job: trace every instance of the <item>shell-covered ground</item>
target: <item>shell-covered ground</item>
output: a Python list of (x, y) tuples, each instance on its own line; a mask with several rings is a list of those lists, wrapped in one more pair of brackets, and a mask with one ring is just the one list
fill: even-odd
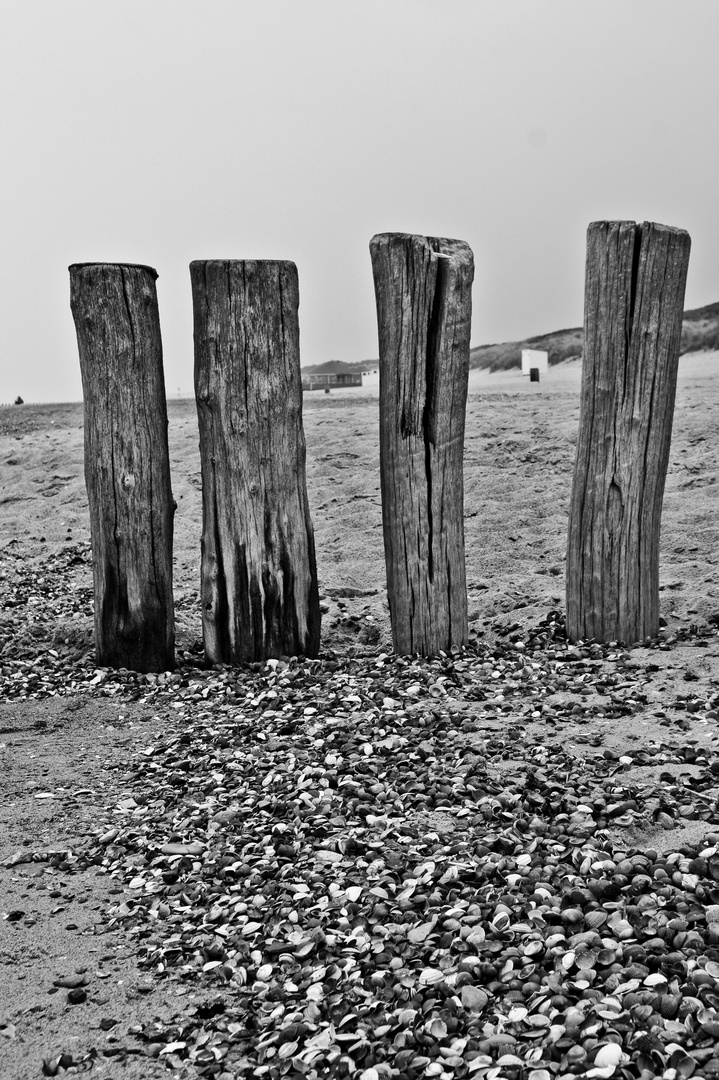
[(538, 387), (517, 374), (472, 376), (467, 417), (465, 488), (467, 565), (472, 639), (467, 649), (429, 661), (392, 655), (384, 587), (375, 393), (305, 394), (308, 482), (323, 599), (323, 649), (318, 662), (288, 657), (262, 667), (204, 669), (198, 597), (200, 502), (197, 427), (192, 402), (169, 404), (175, 519), (175, 582), (179, 667), (157, 677), (98, 669), (93, 661), (91, 556), (83, 478), (81, 405), (27, 406), (0, 409), (0, 753), (2, 761), (0, 832), (0, 1059), (4, 1076), (211, 1077), (514, 1078), (719, 1075), (719, 698), (716, 354), (682, 358), (662, 531), (662, 633), (656, 642), (567, 645), (563, 635), (564, 545), (578, 415), (580, 365), (560, 365)]

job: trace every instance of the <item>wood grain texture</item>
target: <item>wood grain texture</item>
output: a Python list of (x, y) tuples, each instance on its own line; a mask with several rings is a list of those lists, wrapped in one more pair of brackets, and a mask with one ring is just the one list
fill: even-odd
[(685, 231), (657, 224), (616, 221), (591, 223), (587, 236), (583, 370), (579, 433), (570, 511), (567, 560), (567, 627), (570, 640), (593, 638), (634, 643), (659, 633), (659, 545), (661, 512), (670, 446), (690, 237)]
[(167, 434), (167, 415), (155, 271), (149, 267), (119, 264), (76, 264), (70, 267), (71, 305), (77, 335), (84, 399), (85, 476), (89, 503), (93, 561), (97, 664), (146, 672), (174, 668), (174, 612), (172, 587), (173, 499), (171, 489)]
[(468, 630), (463, 515), (463, 456), (471, 323), (471, 289), (474, 272), (473, 255), (466, 242), (389, 232), (375, 236), (370, 244), (377, 307), (380, 362), (380, 463), (383, 525), (388, 594), (394, 646), (397, 653), (431, 655), (466, 642)]
[(299, 290), (296, 266), (288, 261), (200, 261), (191, 263), (195, 342), (195, 387), (199, 422), (203, 502), (201, 585), (205, 652), (208, 663), (252, 662), (285, 655), (317, 656), (320, 638), (320, 616), (313, 529), (307, 500), (298, 323)]

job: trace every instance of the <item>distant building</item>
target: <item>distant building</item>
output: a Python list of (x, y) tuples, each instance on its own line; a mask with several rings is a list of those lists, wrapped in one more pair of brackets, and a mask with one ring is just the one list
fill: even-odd
[(537, 368), (541, 376), (548, 374), (548, 352), (543, 350), (521, 349), (521, 369), (522, 375), (529, 375), (532, 369)]
[(306, 373), (302, 375), (302, 389), (307, 391), (323, 389), (328, 390), (341, 388), (362, 386), (362, 373), (337, 373), (331, 372), (329, 373)]

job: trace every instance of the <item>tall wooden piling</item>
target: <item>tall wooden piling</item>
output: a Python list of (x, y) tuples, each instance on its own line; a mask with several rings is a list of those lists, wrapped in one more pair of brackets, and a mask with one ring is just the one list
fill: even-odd
[(70, 265), (71, 306), (76, 328), (84, 398), (85, 477), (89, 503), (94, 577), (96, 663), (146, 672), (168, 670), (174, 666), (174, 618), (172, 584), (172, 551), (174, 503), (171, 490), (167, 434), (167, 415), (155, 270), (145, 266), (99, 263)]
[(290, 261), (195, 261), (190, 266), (194, 312), (195, 356), (195, 387), (199, 422), (203, 504), (201, 587), (205, 655), (208, 663), (251, 662), (284, 655), (317, 656), (320, 637), (320, 614), (313, 531), (306, 490), (298, 318), (299, 295), (297, 268)]
[(388, 595), (394, 647), (398, 653), (431, 655), (467, 641), (468, 627), (463, 518), (463, 455), (471, 322), (471, 291), (474, 269), (472, 250), (462, 241), (395, 233), (375, 235), (370, 244), (378, 317), (380, 365), (380, 459), (383, 526)]
[(690, 239), (685, 231), (657, 224), (614, 221), (591, 223), (587, 236), (583, 369), (579, 433), (570, 510), (566, 576), (567, 628), (570, 640), (594, 638), (632, 643), (659, 633), (659, 543), (661, 512), (671, 436)]

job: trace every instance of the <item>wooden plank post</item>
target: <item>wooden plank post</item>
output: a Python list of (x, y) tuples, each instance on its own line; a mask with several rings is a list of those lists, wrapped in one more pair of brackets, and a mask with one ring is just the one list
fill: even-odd
[(590, 224), (587, 236), (583, 367), (579, 432), (569, 520), (566, 587), (568, 637), (572, 640), (622, 641), (628, 644), (656, 636), (659, 629), (659, 543), (661, 512), (671, 436), (690, 239), (685, 231), (654, 223), (603, 221)]
[(85, 477), (89, 503), (94, 579), (96, 663), (144, 672), (166, 671), (174, 667), (174, 614), (172, 584), (172, 555), (174, 502), (171, 490), (167, 432), (167, 415), (155, 270), (146, 266), (96, 263), (70, 265), (71, 307), (76, 329), (84, 397)]
[(296, 266), (289, 261), (195, 261), (190, 266), (194, 313), (195, 357), (195, 388), (199, 422), (203, 507), (201, 590), (205, 653), (208, 664), (253, 662), (284, 655), (316, 656), (319, 649), (321, 620), (313, 532), (306, 489), (298, 320), (299, 290)]
[(471, 323), (471, 289), (474, 271), (472, 250), (462, 241), (397, 233), (377, 234), (370, 243), (378, 317), (380, 368), (380, 459), (383, 526), (388, 595), (395, 652), (430, 656), (467, 642), (468, 630), (463, 515), (463, 456)]

